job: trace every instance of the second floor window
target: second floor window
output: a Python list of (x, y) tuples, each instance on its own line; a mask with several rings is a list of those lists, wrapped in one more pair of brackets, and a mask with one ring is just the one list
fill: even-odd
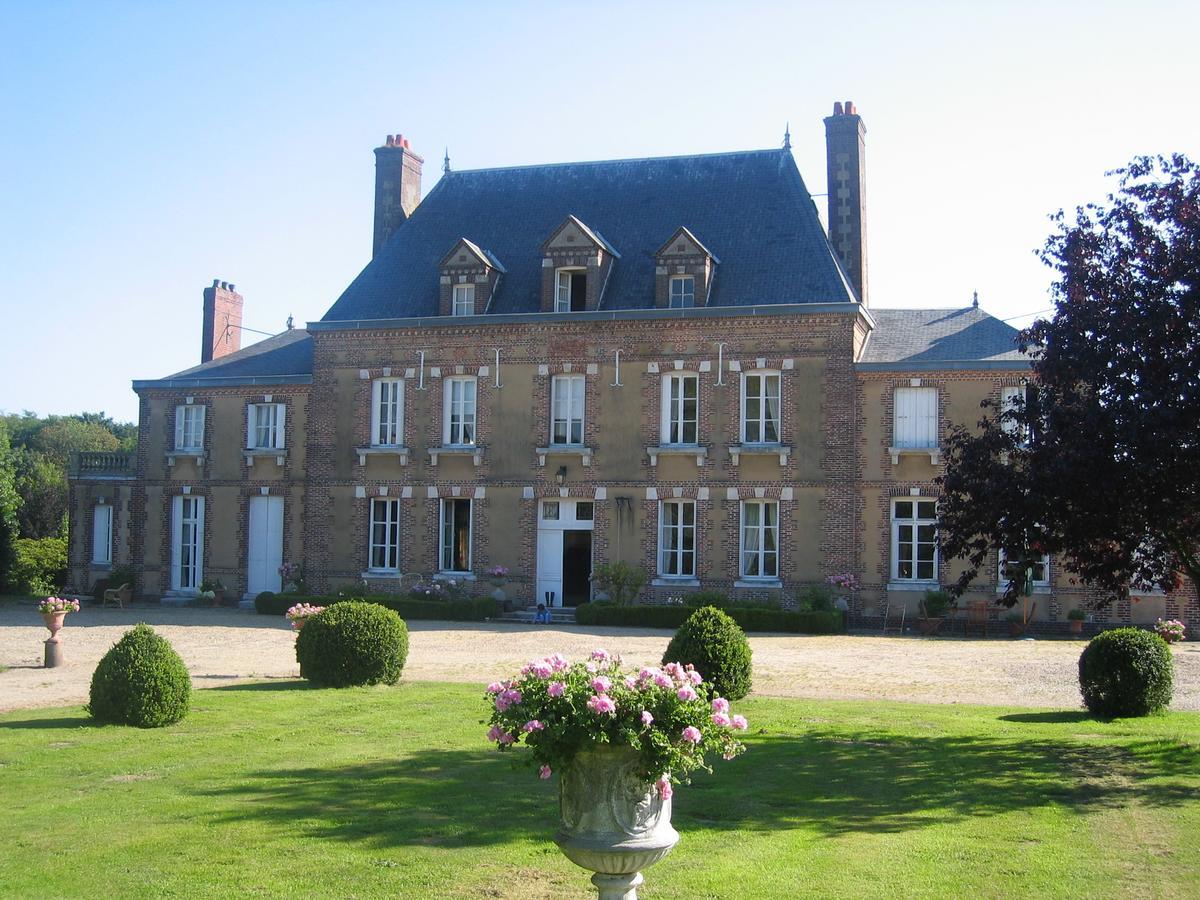
[(554, 312), (584, 311), (586, 305), (587, 283), (587, 269), (559, 269), (556, 273), (555, 296)]
[(666, 577), (695, 577), (695, 503), (691, 501), (663, 501), (660, 508), (659, 574)]
[(248, 449), (282, 449), (285, 445), (284, 429), (285, 415), (285, 408), (283, 404), (273, 403), (261, 403), (248, 406)]
[(203, 446), (205, 415), (205, 406), (196, 404), (188, 404), (175, 407), (175, 450), (181, 450), (194, 451), (201, 450)]
[(585, 396), (585, 378), (581, 375), (562, 375), (553, 377), (551, 387), (551, 445), (583, 445), (584, 406)]
[(752, 444), (772, 444), (781, 442), (781, 381), (779, 373), (755, 373), (746, 373), (742, 379), (742, 442)]
[(475, 286), (471, 284), (455, 284), (452, 289), (452, 315), (457, 316), (469, 316), (475, 314)]
[(690, 276), (675, 276), (670, 279), (669, 290), (669, 308), (691, 308), (695, 306), (695, 277)]
[(469, 446), (476, 444), (476, 409), (477, 387), (476, 379), (472, 377), (453, 377), (446, 379), (444, 390), (444, 419), (443, 440), (447, 446)]
[(896, 389), (894, 399), (894, 447), (908, 449), (938, 448), (938, 390), (932, 387), (906, 387)]
[(398, 572), (400, 567), (399, 554), (399, 500), (390, 498), (371, 499), (368, 569), (374, 572)]
[(402, 379), (394, 378), (381, 378), (373, 383), (371, 444), (377, 447), (398, 446), (403, 443), (403, 428), (402, 423), (404, 392), (404, 383)]
[(691, 374), (670, 374), (665, 377), (663, 382), (662, 443), (666, 445), (692, 445), (698, 443), (698, 376)]
[(740, 575), (744, 578), (778, 579), (778, 565), (779, 529), (778, 506), (777, 501), (757, 500), (743, 502), (741, 512), (741, 552)]

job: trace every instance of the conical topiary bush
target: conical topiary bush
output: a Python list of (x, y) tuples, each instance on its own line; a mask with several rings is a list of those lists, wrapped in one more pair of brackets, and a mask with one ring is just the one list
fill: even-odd
[(666, 649), (662, 661), (693, 665), (713, 687), (719, 695), (731, 700), (743, 699), (750, 691), (752, 679), (751, 650), (744, 632), (730, 616), (715, 607), (708, 606), (697, 610), (680, 627)]
[(102, 658), (93, 675), (90, 691), (89, 713), (100, 722), (131, 725), (145, 728), (165, 726), (180, 721), (188, 713), (191, 689), (190, 677), (182, 660), (169, 643), (146, 624), (138, 624), (121, 638)]

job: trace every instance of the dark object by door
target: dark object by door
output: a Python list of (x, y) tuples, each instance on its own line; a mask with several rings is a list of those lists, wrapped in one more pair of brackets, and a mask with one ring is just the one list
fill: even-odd
[(571, 607), (577, 606), (590, 600), (590, 584), (592, 561), (592, 531), (564, 531), (563, 562), (563, 605)]

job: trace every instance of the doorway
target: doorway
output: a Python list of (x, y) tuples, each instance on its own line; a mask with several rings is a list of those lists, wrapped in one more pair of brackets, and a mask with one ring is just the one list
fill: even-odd
[(247, 597), (252, 598), (265, 591), (279, 592), (282, 588), (279, 570), (282, 560), (284, 498), (273, 496), (250, 497), (249, 504), (247, 578)]
[(592, 550), (592, 532), (594, 525), (594, 506), (592, 501), (557, 499), (539, 502), (536, 572), (535, 602), (544, 603), (549, 607), (575, 606), (589, 601), (591, 596)]
[(590, 601), (591, 594), (592, 554), (592, 532), (588, 530), (563, 531), (563, 605), (571, 608)]

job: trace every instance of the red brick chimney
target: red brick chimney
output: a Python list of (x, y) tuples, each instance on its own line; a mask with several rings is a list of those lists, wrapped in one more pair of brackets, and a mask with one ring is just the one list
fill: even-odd
[(203, 295), (202, 344), (201, 363), (226, 356), (240, 349), (243, 297), (236, 292), (233, 284), (214, 279), (212, 286), (204, 289)]
[(830, 240), (862, 304), (868, 305), (865, 201), (865, 127), (852, 101), (834, 103), (833, 115), (824, 119), (827, 143), (828, 226)]
[(407, 140), (401, 135), (387, 135), (385, 145), (374, 150), (376, 158), (376, 175), (373, 250), (373, 258), (396, 230), (414, 211), (421, 199), (421, 179), (423, 159), (412, 151)]

